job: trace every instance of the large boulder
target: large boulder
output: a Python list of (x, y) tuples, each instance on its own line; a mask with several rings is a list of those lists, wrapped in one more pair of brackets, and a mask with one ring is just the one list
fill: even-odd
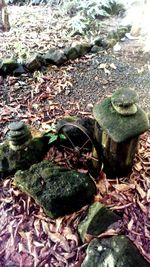
[(81, 266), (84, 267), (137, 267), (147, 267), (149, 266), (148, 262), (144, 259), (132, 242), (125, 236), (121, 235), (122, 236), (115, 236), (108, 238), (104, 238), (100, 240), (98, 239), (93, 239), (88, 246), (85, 259)]
[(85, 205), (89, 204), (93, 199), (93, 198), (96, 193), (96, 188), (95, 184), (90, 177), (84, 174), (76, 172), (72, 170), (65, 169), (55, 165), (48, 161), (43, 161), (38, 164), (34, 164), (29, 170), (23, 171), (18, 171), (15, 175), (14, 183), (23, 191), (33, 197), (38, 204), (43, 207), (44, 210), (47, 215), (53, 218), (55, 218), (77, 211)]
[(118, 221), (120, 218), (119, 216), (110, 210), (100, 203), (98, 202), (94, 202), (89, 208), (88, 213), (86, 217), (78, 226), (78, 231), (83, 242), (86, 241), (86, 235), (90, 235), (94, 237), (95, 237), (107, 230), (108, 227), (112, 224)]

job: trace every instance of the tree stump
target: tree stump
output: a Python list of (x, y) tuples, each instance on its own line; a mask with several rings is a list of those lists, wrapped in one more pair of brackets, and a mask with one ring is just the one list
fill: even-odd
[(9, 31), (10, 29), (9, 16), (6, 3), (5, 4), (5, 0), (0, 0), (0, 31)]

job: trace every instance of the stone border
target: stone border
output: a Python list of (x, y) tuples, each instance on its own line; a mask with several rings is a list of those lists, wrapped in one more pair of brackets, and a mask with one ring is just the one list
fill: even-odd
[(4, 59), (0, 61), (0, 75), (5, 76), (10, 75), (19, 76), (22, 74), (31, 73), (38, 70), (42, 69), (42, 67), (45, 67), (52, 64), (57, 66), (61, 66), (69, 60), (73, 60), (77, 58), (79, 58), (89, 53), (97, 53), (100, 51), (106, 50), (113, 47), (120, 39), (124, 37), (126, 32), (129, 32), (130, 28), (129, 26), (125, 27), (121, 26), (119, 26), (117, 30), (109, 32), (106, 38), (98, 37), (93, 40), (93, 42), (78, 42), (74, 43), (69, 47), (64, 48), (63, 50), (59, 50), (54, 48), (51, 48), (46, 54), (38, 53), (35, 54), (25, 62), (22, 63), (22, 64), (11, 58)]

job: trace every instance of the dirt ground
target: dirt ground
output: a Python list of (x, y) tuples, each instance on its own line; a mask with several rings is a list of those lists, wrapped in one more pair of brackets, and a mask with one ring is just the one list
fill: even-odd
[(149, 56), (147, 55), (141, 54), (141, 47), (134, 47), (131, 41), (126, 40), (124, 43), (120, 43), (122, 47), (120, 51), (116, 52), (112, 50), (106, 52), (102, 52), (90, 58), (85, 59), (84, 62), (76, 62), (71, 64), (71, 69), (68, 73), (71, 82), (73, 86), (68, 90), (65, 91), (57, 96), (56, 98), (62, 105), (67, 106), (70, 102), (74, 103), (79, 102), (80, 109), (87, 111), (90, 111), (90, 107), (96, 102), (101, 100), (109, 95), (118, 88), (123, 87), (131, 88), (135, 90), (139, 96), (139, 105), (143, 108), (148, 112), (150, 107), (149, 105), (150, 101), (149, 67), (148, 62)]

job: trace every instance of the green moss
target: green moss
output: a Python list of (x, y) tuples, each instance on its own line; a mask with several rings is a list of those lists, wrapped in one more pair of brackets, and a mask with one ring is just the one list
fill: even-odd
[(135, 114), (137, 111), (137, 105), (134, 104), (127, 106), (122, 107), (124, 106), (117, 106), (112, 103), (112, 105), (117, 112), (118, 113), (125, 116)]
[(146, 131), (149, 127), (149, 122), (147, 117), (145, 113), (141, 108), (137, 106), (137, 110), (136, 114), (128, 116), (123, 116), (117, 113), (112, 106), (111, 102), (111, 98), (106, 99), (100, 103), (96, 104), (93, 109), (93, 113), (95, 118), (99, 124), (115, 142), (122, 142), (130, 138), (136, 137)]
[(37, 203), (43, 207), (46, 213), (51, 217), (56, 218), (75, 211), (79, 209), (90, 202), (96, 192), (96, 188), (94, 183), (87, 175), (55, 166), (51, 162), (47, 161), (43, 161), (33, 165), (29, 170), (23, 171), (18, 171), (15, 175), (14, 183), (23, 191), (27, 193), (33, 197)]
[(85, 236), (88, 234), (94, 236), (96, 236), (107, 230), (108, 227), (113, 223), (119, 220), (120, 219), (119, 216), (118, 216), (110, 210), (105, 207), (105, 206), (98, 202), (95, 202), (95, 203), (91, 205), (88, 211), (88, 213), (85, 219), (79, 224), (78, 229), (81, 238), (84, 243)]
[(134, 267), (138, 266), (139, 267), (148, 267), (149, 265), (148, 263), (139, 252), (138, 250), (132, 242), (125, 236), (121, 235), (119, 236), (115, 236), (108, 238), (97, 239), (93, 239), (88, 246), (85, 259), (81, 266), (84, 267)]
[(115, 106), (119, 106), (124, 107), (128, 106), (132, 104), (134, 104), (138, 101), (138, 97), (136, 92), (133, 90), (126, 88), (121, 88), (114, 92), (112, 96), (111, 97), (111, 101)]
[(27, 147), (23, 147), (20, 149), (16, 151), (12, 149), (10, 147), (8, 142), (6, 142), (0, 146), (0, 178), (3, 177), (7, 176), (9, 174), (13, 174), (18, 170), (23, 170), (28, 168), (33, 164), (38, 162), (42, 160), (43, 157), (48, 149), (48, 146), (44, 139), (44, 138), (39, 137), (37, 138), (33, 138), (31, 142), (29, 143)]
[(8, 59), (4, 59), (1, 63), (0, 70), (3, 74), (10, 74), (18, 67), (18, 63), (13, 59), (9, 58)]

